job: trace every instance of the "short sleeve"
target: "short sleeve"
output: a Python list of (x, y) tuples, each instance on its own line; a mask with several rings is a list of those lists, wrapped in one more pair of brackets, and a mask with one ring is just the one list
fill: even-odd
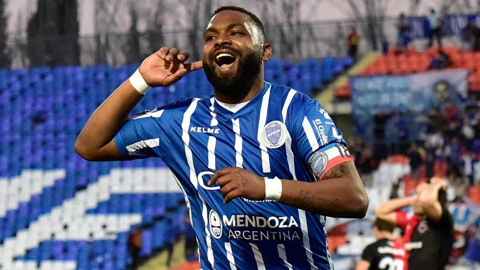
[(409, 222), (409, 219), (407, 213), (402, 211), (397, 211), (396, 214), (396, 222), (397, 226), (401, 228), (403, 230), (405, 230)]
[(337, 129), (334, 122), (327, 112), (322, 107), (319, 102), (303, 94), (296, 94), (298, 96), (292, 105), (291, 112), (293, 115), (290, 128), (293, 132), (292, 139), (297, 151), (304, 163), (308, 165), (318, 179), (321, 179), (326, 172), (338, 164), (349, 161), (353, 161), (353, 158), (348, 151), (341, 132)]
[(374, 243), (369, 245), (363, 250), (361, 257), (361, 259), (370, 262), (368, 263), (372, 263), (375, 251), (375, 248)]
[(120, 130), (114, 138), (115, 143), (123, 159), (136, 159), (156, 156), (161, 157), (159, 146), (160, 146), (164, 134), (163, 130), (164, 128), (160, 122), (160, 117), (162, 116), (163, 110), (156, 110), (152, 111), (148, 111), (141, 113), (126, 121)]
[(431, 222), (432, 226), (438, 227), (442, 229), (444, 231), (448, 233), (452, 230), (453, 224), (453, 220), (452, 222), (451, 216), (447, 207), (446, 206), (442, 206), (442, 214), (440, 218), (437, 222)]

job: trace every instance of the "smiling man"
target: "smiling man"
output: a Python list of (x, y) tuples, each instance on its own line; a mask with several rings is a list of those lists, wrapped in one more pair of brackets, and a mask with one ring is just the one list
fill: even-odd
[[(271, 57), (272, 47), (266, 43), (263, 25), (257, 17), (242, 8), (227, 6), (216, 10), (204, 34), (203, 62), (186, 63), (189, 53), (164, 47), (144, 60), (137, 71), (115, 91), (93, 114), (80, 134), (75, 145), (76, 152), (88, 160), (116, 160), (155, 157), (161, 158), (173, 172), (183, 190), (199, 245), (202, 269), (333, 269), (328, 250), (324, 216), (361, 218), (365, 215), (368, 204), (367, 196), (341, 134), (320, 104), (307, 96), (287, 87), (274, 85), (264, 81), (264, 63)], [(203, 68), (214, 90), (214, 96), (184, 100), (127, 119), (127, 115), (145, 95), (150, 86), (168, 86), (179, 80), (185, 73)]]

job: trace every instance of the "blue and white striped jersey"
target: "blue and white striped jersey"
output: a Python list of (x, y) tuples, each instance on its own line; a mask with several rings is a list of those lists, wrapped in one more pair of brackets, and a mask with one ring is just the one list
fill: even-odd
[[(323, 152), (325, 157), (333, 156), (328, 152), (336, 151), (343, 156), (340, 148), (344, 148), (345, 142), (331, 119), (318, 102), (301, 93), (286, 87), (274, 85), (266, 82), (262, 91), (246, 105), (234, 113), (219, 105), (213, 96), (200, 99), (196, 98), (177, 102), (140, 115), (126, 122), (114, 140), (124, 159), (159, 156), (173, 172), (184, 192), (192, 223), (198, 239), (201, 265), (205, 269), (265, 269), (269, 270), (288, 269), (334, 269), (328, 250), (324, 217), (277, 202), (255, 201), (238, 198), (225, 205), (218, 185), (208, 186), (207, 181), (221, 168), (236, 166), (250, 170), (263, 177), (287, 179), (294, 181), (315, 181), (307, 159), (317, 150)], [(323, 168), (328, 168), (326, 160)]]

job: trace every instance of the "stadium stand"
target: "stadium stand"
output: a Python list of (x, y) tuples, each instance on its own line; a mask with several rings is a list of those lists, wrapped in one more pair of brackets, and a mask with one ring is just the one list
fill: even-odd
[[(0, 269), (23, 270), (37, 269), (60, 270), (74, 269), (103, 270), (124, 269), (133, 262), (128, 249), (129, 234), (136, 228), (140, 227), (142, 231), (140, 257), (147, 257), (174, 240), (184, 232), (186, 209), (183, 203), (183, 195), (172, 176), (160, 159), (151, 159), (122, 162), (86, 162), (74, 153), (73, 144), (80, 130), (93, 111), (111, 92), (134, 72), (137, 66), (125, 65), (117, 68), (109, 66), (94, 66), (86, 67), (70, 66), (49, 68), (45, 67), (14, 70), (0, 69), (0, 137), (0, 248)], [(308, 94), (332, 80), (353, 64), (352, 59), (329, 56), (323, 59), (308, 59), (297, 64), (289, 61), (274, 60), (267, 62), (265, 74), (267, 80), (280, 84), (288, 85)], [(210, 95), (212, 89), (202, 71), (190, 73), (173, 86), (156, 89), (136, 108), (154, 108), (186, 97)], [(188, 264), (184, 268), (193, 269), (197, 266)], [(187, 89), (186, 85), (195, 85), (196, 89)]]
[[(377, 111), (372, 113), (373, 129), (377, 128), (377, 123), (383, 123), (377, 133), (382, 133), (383, 142), (373, 135), (374, 130), (367, 131), (363, 135), (357, 134), (349, 142), (350, 152), (355, 153), (356, 163), (363, 180), (370, 179), (365, 183), (370, 200), (370, 206), (367, 218), (374, 219), (370, 209), (392, 198), (412, 195), (419, 184), (428, 181), (429, 177), (436, 176), (447, 179), (450, 184), (447, 192), (450, 203), (449, 208), (455, 222), (455, 236), (456, 240), (450, 263), (464, 263), (465, 267), (453, 265), (451, 269), (472, 269), (476, 257), (471, 254), (478, 254), (478, 232), (480, 203), (480, 149), (479, 128), (480, 110), (478, 104), (480, 73), (480, 53), (471, 51), (463, 51), (454, 46), (438, 48), (433, 47), (423, 51), (408, 49), (401, 54), (394, 48), (384, 55), (371, 53), (363, 58), (364, 65), (356, 64), (347, 74), (364, 78), (386, 78), (398, 75), (425, 74), (437, 69), (436, 65), (444, 52), (447, 56), (447, 66), (440, 69), (451, 71), (458, 69), (468, 70), (468, 78), (462, 77), (468, 81), (468, 94), (460, 100), (459, 107), (446, 103), (422, 113), (410, 113), (408, 108), (404, 111), (394, 109)], [(345, 265), (345, 270), (349, 267), (352, 255), (357, 254), (369, 241), (368, 237), (373, 235), (370, 230), (359, 231), (347, 229), (353, 226), (361, 226), (353, 221), (333, 219), (329, 228), (345, 227), (345, 234), (335, 235), (335, 239), (331, 244), (337, 251), (334, 256), (337, 265)], [(334, 103), (350, 103), (351, 99), (347, 76), (326, 88), (333, 91)], [(393, 140), (396, 136), (405, 131), (407, 135), (403, 140)]]
[[(432, 60), (438, 58), (441, 50), (442, 51), (449, 56), (451, 62), (448, 68), (461, 68), (469, 70), (470, 74), (468, 78), (470, 92), (480, 92), (480, 52), (466, 51), (459, 50), (458, 47), (452, 46), (448, 47), (442, 47), (440, 51), (438, 47), (432, 47), (425, 51), (417, 51), (410, 49), (404, 53), (398, 54), (395, 48), (390, 49), (387, 55), (380, 55), (370, 64), (357, 74), (363, 76), (388, 75), (403, 75), (421, 72), (425, 72), (431, 69), (430, 67)], [(335, 89), (335, 97), (342, 99), (349, 99), (350, 93), (348, 83)]]

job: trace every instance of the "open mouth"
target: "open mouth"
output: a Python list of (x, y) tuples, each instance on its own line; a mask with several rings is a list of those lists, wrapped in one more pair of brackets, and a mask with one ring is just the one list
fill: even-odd
[(233, 64), (236, 60), (235, 56), (229, 53), (219, 53), (215, 58), (215, 63), (222, 69), (226, 69), (233, 65)]

